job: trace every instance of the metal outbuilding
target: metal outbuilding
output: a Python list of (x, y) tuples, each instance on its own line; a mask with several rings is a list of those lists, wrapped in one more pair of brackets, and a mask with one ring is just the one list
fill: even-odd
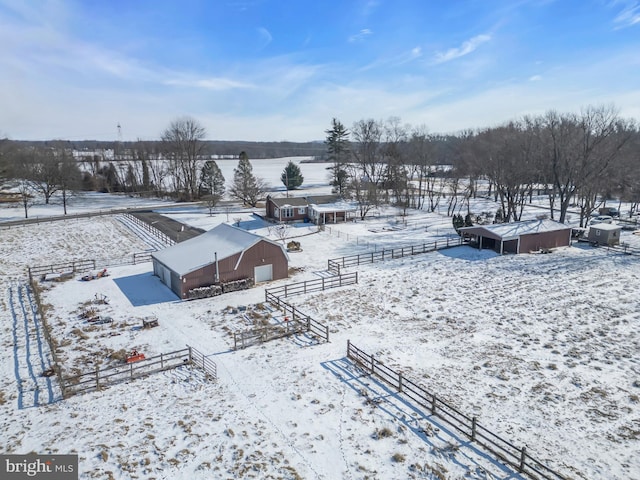
[(614, 224), (604, 223), (589, 226), (588, 239), (591, 244), (614, 246), (620, 244), (620, 237), (622, 229), (622, 226)]
[(227, 224), (221, 224), (199, 236), (172, 246), (152, 254), (154, 274), (182, 299), (188, 298), (188, 292), (193, 289), (245, 279), (253, 279), (254, 283), (284, 278), (288, 277), (288, 256), (283, 246), (271, 240)]
[(490, 225), (480, 225), (460, 228), (460, 232), (466, 240), (477, 243), (478, 248), (489, 248), (501, 253), (524, 253), (571, 245), (571, 227), (552, 220), (543, 219)]

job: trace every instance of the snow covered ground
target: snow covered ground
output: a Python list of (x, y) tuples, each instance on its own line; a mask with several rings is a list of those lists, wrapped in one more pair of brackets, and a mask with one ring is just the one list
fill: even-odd
[[(55, 380), (38, 376), (51, 361), (45, 340), (30, 324), (37, 322), (25, 281), (25, 267), (76, 258), (118, 258), (151, 248), (116, 218), (107, 216), (0, 230), (0, 342), (0, 450), (4, 453), (79, 453), (82, 478), (208, 479), (212, 478), (421, 479), (521, 479), (451, 430), (345, 360), (347, 340), (425, 386), (485, 425), (572, 479), (640, 479), (640, 412), (639, 259), (580, 244), (545, 255), (500, 255), (464, 247), (358, 267), (360, 284), (288, 300), (330, 328), (331, 342), (318, 344), (305, 335), (233, 351), (232, 333), (249, 327), (255, 319), (282, 322), (282, 314), (263, 305), (264, 286), (203, 300), (182, 303), (152, 275), (150, 263), (108, 269), (111, 276), (86, 283), (76, 278), (60, 283), (41, 283), (43, 301), (57, 346), (56, 353), (68, 374), (118, 363), (121, 352), (136, 349), (150, 356), (191, 345), (204, 353), (218, 365), (218, 383), (207, 382), (201, 371), (185, 367), (62, 401)], [(322, 232), (303, 224), (291, 227), (288, 235), (300, 241), (303, 251), (290, 254), (293, 282), (326, 276), (327, 258), (447, 238), (454, 234), (448, 217), (413, 211), (407, 219), (394, 216), (331, 226)], [(113, 324), (91, 326), (77, 316), (97, 296), (106, 295), (109, 305), (94, 305), (99, 314), (113, 317)], [(194, 208), (172, 216), (205, 229), (227, 220), (224, 214), (212, 216)], [(271, 229), (249, 213), (243, 213), (240, 226), (268, 236)], [(149, 330), (139, 329), (142, 317), (157, 316), (160, 326)]]

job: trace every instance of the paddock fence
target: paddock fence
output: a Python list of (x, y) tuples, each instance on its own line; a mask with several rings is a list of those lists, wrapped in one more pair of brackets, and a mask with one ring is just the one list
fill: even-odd
[(27, 268), (28, 274), (30, 281), (35, 278), (38, 279), (44, 275), (57, 273), (64, 274), (71, 274), (82, 273), (100, 268), (131, 265), (148, 262), (152, 261), (152, 251), (145, 252), (137, 252), (125, 257), (104, 260), (92, 259), (87, 259), (73, 260), (47, 265), (31, 266)]
[(567, 480), (567, 478), (534, 458), (527, 452), (526, 447), (518, 447), (511, 442), (502, 438), (479, 423), (476, 417), (469, 417), (453, 406), (447, 403), (414, 381), (388, 367), (371, 355), (358, 348), (347, 340), (347, 357), (361, 368), (393, 388), (413, 402), (429, 411), (432, 415), (437, 417), (497, 458), (533, 480)]
[(125, 213), (123, 216), (128, 220), (149, 233), (156, 238), (166, 246), (173, 246), (176, 242), (172, 239), (169, 236), (152, 225), (129, 213)]
[(63, 397), (66, 399), (74, 395), (96, 391), (108, 386), (144, 377), (157, 373), (173, 369), (189, 364), (204, 371), (206, 376), (217, 381), (217, 368), (214, 362), (192, 347), (187, 346), (187, 348), (166, 353), (134, 362), (100, 369), (99, 366), (93, 371), (71, 376), (62, 377), (61, 382)]
[(287, 296), (314, 292), (348, 285), (357, 284), (358, 280), (357, 272), (348, 274), (283, 285), (265, 290), (265, 302), (272, 305), (279, 310), (283, 311), (285, 319), (282, 324), (266, 325), (241, 331), (234, 332), (234, 349), (245, 348), (252, 345), (303, 333), (307, 333), (322, 341), (329, 342), (329, 327), (319, 322), (284, 300)]
[(455, 247), (463, 244), (462, 237), (452, 238), (447, 237), (446, 241), (426, 243), (376, 251), (372, 252), (347, 256), (328, 260), (328, 271), (336, 275), (340, 275), (342, 268), (352, 267), (363, 264), (368, 264), (401, 258), (421, 254), (433, 252), (439, 250)]
[(330, 288), (336, 288), (358, 283), (358, 272), (336, 275), (329, 277), (324, 277), (312, 280), (288, 284), (268, 289), (265, 289), (265, 298), (268, 302), (270, 296), (280, 297), (285, 298), (294, 295), (304, 294), (319, 291), (323, 291)]

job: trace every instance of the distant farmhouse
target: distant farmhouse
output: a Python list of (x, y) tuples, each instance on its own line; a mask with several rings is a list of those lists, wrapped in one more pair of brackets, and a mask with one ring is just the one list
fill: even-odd
[(524, 253), (571, 245), (571, 227), (551, 220), (532, 220), (528, 221), (489, 225), (480, 225), (460, 228), (460, 233), (466, 238), (477, 244), (480, 249), (487, 248), (492, 249), (499, 253)]
[(293, 197), (283, 198), (276, 198), (268, 196), (266, 202), (266, 217), (270, 220), (280, 222), (310, 222), (321, 225), (328, 223), (336, 223), (352, 220), (356, 217), (357, 207), (353, 204), (342, 200), (339, 196), (331, 195), (324, 195), (320, 196)]
[(193, 289), (232, 282), (239, 280), (250, 279), (256, 283), (288, 277), (288, 257), (283, 246), (271, 240), (227, 224), (221, 224), (207, 232), (189, 240), (179, 243), (160, 251), (152, 253), (152, 257), (154, 274), (177, 295), (182, 299), (190, 298), (189, 292)]

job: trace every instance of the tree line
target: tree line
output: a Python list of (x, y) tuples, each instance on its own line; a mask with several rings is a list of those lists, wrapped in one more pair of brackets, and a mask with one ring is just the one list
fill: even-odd
[[(335, 193), (356, 203), (363, 219), (374, 209), (387, 204), (397, 206), (405, 215), (409, 208), (434, 210), (444, 208), (450, 217), (464, 210), (470, 215), (470, 200), (481, 193), (492, 197), (500, 206), (493, 216), (493, 221), (507, 222), (520, 220), (524, 207), (535, 195), (547, 197), (550, 218), (565, 222), (570, 208), (579, 209), (581, 226), (592, 212), (605, 201), (630, 202), (632, 215), (640, 203), (640, 135), (636, 121), (622, 118), (613, 106), (589, 106), (576, 113), (550, 111), (538, 116), (528, 116), (493, 127), (459, 132), (455, 135), (431, 134), (425, 126), (410, 126), (394, 116), (386, 120), (362, 119), (354, 122), (349, 131), (337, 118), (332, 119), (318, 158), (329, 163), (330, 183)], [(230, 188), (226, 188), (224, 178), (210, 152), (204, 127), (194, 118), (184, 117), (175, 120), (160, 134), (161, 141), (116, 143), (110, 157), (103, 151), (75, 157), (69, 142), (14, 142), (0, 138), (0, 177), (14, 178), (26, 215), (35, 195), (42, 197), (47, 204), (54, 194), (61, 194), (65, 215), (67, 198), (79, 189), (167, 197), (187, 201), (201, 200), (212, 210), (226, 195), (254, 208), (264, 196), (268, 186), (263, 179), (255, 178), (246, 150), (232, 156), (239, 159)], [(298, 188), (304, 180), (297, 164), (289, 162), (280, 178), (287, 191)]]
[(525, 206), (535, 194), (547, 197), (549, 218), (565, 223), (570, 208), (579, 209), (581, 225), (585, 224), (590, 214), (605, 201), (614, 199), (632, 203), (630, 215), (637, 211), (640, 200), (640, 134), (635, 120), (621, 118), (614, 106), (589, 106), (576, 113), (549, 111), (542, 115), (524, 117), (495, 127), (464, 131), (452, 136), (432, 134), (423, 126), (413, 127), (394, 116), (384, 121), (369, 119), (357, 120), (349, 130), (335, 117), (325, 132), (330, 172), (330, 181), (335, 192), (358, 203), (361, 219), (380, 204), (393, 204), (405, 211), (409, 208), (423, 208), (433, 212), (442, 205), (451, 217), (465, 208), (468, 215), (470, 200), (478, 195), (480, 185), (500, 206), (494, 217), (497, 222), (520, 221)]
[[(62, 194), (63, 214), (67, 215), (67, 201), (76, 191), (97, 191), (107, 193), (126, 193), (132, 195), (146, 195), (162, 198), (168, 197), (181, 201), (201, 201), (209, 208), (210, 214), (226, 194), (246, 205), (255, 207), (269, 187), (264, 180), (255, 176), (247, 153), (243, 151), (233, 156), (238, 162), (230, 188), (226, 189), (226, 181), (219, 167), (206, 151), (206, 129), (192, 117), (183, 117), (175, 120), (162, 132), (160, 142), (135, 142), (126, 148), (118, 143), (110, 155), (103, 151), (88, 155), (77, 155), (68, 142), (11, 142), (6, 139), (0, 139), (0, 178), (12, 178), (27, 219), (29, 207), (40, 197), (47, 205), (55, 194)], [(299, 187), (303, 180), (298, 166), (290, 162), (282, 173), (282, 183), (289, 190)]]

